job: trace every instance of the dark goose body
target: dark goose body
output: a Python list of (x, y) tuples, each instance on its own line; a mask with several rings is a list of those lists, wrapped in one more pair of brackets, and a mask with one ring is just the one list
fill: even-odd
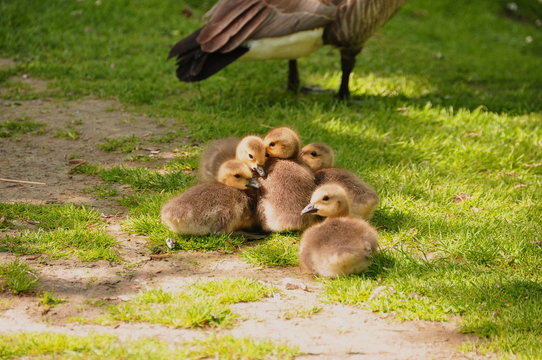
[(340, 49), (341, 54), (342, 80), (338, 95), (343, 98), (349, 96), (348, 79), (355, 64), (355, 59), (365, 43), (379, 27), (386, 23), (408, 0), (220, 0), (206, 15), (206, 24), (174, 45), (169, 54), (169, 58), (177, 57), (177, 76), (181, 81), (190, 82), (204, 80), (237, 59), (246, 60), (284, 59), (290, 60), (288, 86), (292, 90), (296, 90), (299, 84), (296, 59), (309, 54), (324, 45), (331, 45)]

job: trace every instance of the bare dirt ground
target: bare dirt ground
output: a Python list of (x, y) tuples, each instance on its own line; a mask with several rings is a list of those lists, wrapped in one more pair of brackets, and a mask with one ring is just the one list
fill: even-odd
[[(114, 334), (123, 339), (154, 337), (171, 342), (175, 342), (204, 337), (209, 333), (204, 330), (185, 330), (146, 324), (122, 324), (117, 327), (79, 324), (67, 322), (68, 317), (97, 315), (101, 311), (88, 301), (104, 299), (119, 301), (128, 299), (143, 289), (161, 287), (169, 291), (176, 291), (192, 281), (244, 276), (273, 284), (282, 289), (281, 294), (258, 302), (235, 304), (231, 308), (243, 318), (233, 329), (218, 332), (255, 338), (266, 338), (298, 346), (304, 354), (298, 359), (450, 359), (483, 358), (477, 354), (460, 354), (455, 350), (463, 343), (474, 338), (458, 333), (454, 322), (438, 323), (419, 321), (400, 322), (385, 314), (376, 314), (353, 307), (321, 302), (321, 285), (295, 268), (256, 268), (247, 264), (235, 254), (184, 252), (162, 259), (151, 259), (143, 238), (125, 232), (120, 225), (125, 218), (125, 210), (113, 201), (101, 200), (83, 192), (84, 188), (101, 183), (97, 178), (84, 175), (70, 175), (68, 171), (82, 160), (107, 164), (122, 163), (126, 155), (100, 151), (99, 146), (104, 138), (130, 135), (143, 136), (163, 131), (165, 121), (127, 113), (116, 101), (89, 99), (74, 101), (44, 99), (27, 101), (0, 100), (0, 122), (24, 116), (48, 124), (43, 135), (32, 134), (0, 139), (0, 177), (43, 182), (47, 185), (31, 185), (0, 182), (0, 202), (65, 203), (87, 204), (100, 210), (109, 225), (108, 229), (120, 242), (119, 251), (125, 262), (116, 265), (105, 261), (85, 263), (75, 259), (52, 260), (45, 257), (26, 256), (21, 259), (39, 271), (39, 289), (48, 291), (69, 301), (46, 311), (39, 306), (36, 295), (14, 296), (4, 293), (0, 295), (7, 305), (0, 309), (0, 333), (13, 332), (48, 331), (84, 335), (96, 332)], [(66, 121), (81, 120), (79, 140), (73, 141), (54, 137), (55, 130), (65, 128)], [(285, 319), (283, 315), (288, 310), (318, 306), (323, 309), (309, 318)], [(33, 79), (15, 78), (10, 81), (26, 82), (31, 91), (42, 91), (48, 87), (45, 82)], [(307, 287), (288, 290), (285, 278)], [(0, 253), (0, 263), (16, 259), (11, 253)], [(173, 150), (174, 144), (162, 146), (159, 153), (166, 154)], [(9, 61), (3, 60), (0, 66), (9, 66)]]

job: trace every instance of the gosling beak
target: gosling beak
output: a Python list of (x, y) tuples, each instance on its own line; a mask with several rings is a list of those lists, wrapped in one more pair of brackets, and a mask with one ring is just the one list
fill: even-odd
[(256, 168), (256, 170), (259, 176), (264, 177), (265, 175), (265, 171), (262, 165), (258, 165)]
[(261, 187), (261, 185), (256, 179), (252, 178), (250, 178), (247, 186), (250, 187), (256, 188), (257, 189)]
[(313, 203), (309, 203), (301, 212), (301, 215), (309, 213), (316, 213), (318, 210)]

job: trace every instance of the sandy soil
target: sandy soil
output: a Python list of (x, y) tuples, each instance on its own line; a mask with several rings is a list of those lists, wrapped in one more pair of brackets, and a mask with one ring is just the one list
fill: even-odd
[[(75, 259), (51, 260), (45, 257), (26, 256), (21, 259), (39, 271), (39, 289), (48, 291), (69, 301), (46, 312), (41, 309), (34, 294), (16, 297), (5, 293), (0, 294), (8, 309), (0, 309), (0, 332), (50, 331), (82, 335), (95, 332), (115, 334), (123, 339), (154, 337), (171, 342), (205, 337), (207, 332), (200, 330), (182, 330), (147, 324), (122, 324), (117, 327), (82, 325), (66, 322), (68, 317), (97, 315), (101, 310), (89, 304), (89, 300), (124, 301), (143, 289), (160, 287), (173, 292), (192, 281), (244, 276), (270, 283), (282, 289), (282, 294), (254, 303), (234, 304), (233, 308), (243, 319), (235, 328), (219, 332), (256, 338), (267, 338), (297, 346), (306, 354), (298, 359), (449, 359), (482, 358), (480, 354), (460, 354), (455, 351), (460, 345), (474, 338), (458, 333), (454, 322), (438, 323), (419, 321), (399, 322), (384, 314), (375, 314), (358, 308), (321, 302), (321, 287), (317, 281), (294, 268), (256, 268), (245, 263), (235, 254), (183, 252), (164, 259), (151, 259), (143, 238), (124, 232), (119, 225), (126, 216), (123, 208), (111, 201), (97, 199), (83, 192), (85, 188), (100, 183), (94, 176), (70, 175), (69, 170), (83, 161), (111, 164), (122, 163), (126, 155), (103, 152), (98, 147), (104, 138), (134, 134), (138, 136), (163, 132), (167, 121), (126, 113), (116, 101), (90, 99), (71, 101), (44, 99), (23, 101), (0, 100), (0, 122), (24, 116), (47, 124), (45, 134), (0, 138), (0, 178), (5, 178), (43, 182), (47, 185), (29, 185), (0, 182), (0, 202), (67, 203), (85, 204), (98, 208), (108, 223), (108, 231), (120, 240), (119, 251), (126, 262), (118, 264), (105, 262), (83, 263)], [(82, 133), (78, 141), (54, 138), (55, 130), (64, 128), (71, 120), (83, 120), (76, 128)], [(308, 318), (284, 319), (283, 314), (289, 310), (319, 306), (323, 310)], [(25, 82), (31, 91), (41, 92), (48, 86), (45, 82), (27, 77), (10, 80)], [(8, 253), (0, 253), (0, 262), (14, 260), (14, 256)], [(170, 153), (176, 144), (161, 146), (160, 153)], [(287, 283), (294, 283), (306, 288), (288, 289)], [(14, 66), (13, 62), (3, 59), (0, 66)]]

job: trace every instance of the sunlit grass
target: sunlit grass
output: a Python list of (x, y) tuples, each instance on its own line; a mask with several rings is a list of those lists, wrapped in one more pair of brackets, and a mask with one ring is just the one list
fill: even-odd
[(241, 253), (241, 257), (251, 264), (258, 266), (280, 266), (284, 267), (291, 266), (295, 266), (299, 264), (298, 259), (298, 247), (299, 235), (295, 233), (291, 234), (274, 234), (267, 239), (261, 244), (248, 248)]
[(96, 225), (102, 222), (100, 215), (96, 210), (88, 207), (72, 205), (59, 205), (55, 204), (43, 205), (36, 205), (24, 203), (18, 203), (10, 204), (0, 203), (0, 216), (5, 220), (0, 226), (9, 227), (14, 227), (12, 221), (16, 220), (25, 224), (47, 230), (60, 229), (73, 229), (79, 227), (87, 227)]
[(113, 237), (101, 230), (90, 230), (78, 228), (77, 229), (65, 230), (64, 229), (49, 231), (37, 230), (39, 231), (25, 231), (19, 235), (11, 236), (7, 236), (0, 240), (0, 248), (4, 251), (9, 251), (19, 255), (38, 254), (44, 254), (48, 255), (52, 258), (62, 258), (75, 255), (84, 261), (94, 261), (103, 259), (110, 261), (121, 261), (117, 253), (113, 248), (118, 243)]
[(235, 338), (231, 336), (212, 335), (202, 340), (186, 341), (178, 345), (172, 346), (165, 342), (147, 338), (140, 339), (136, 341), (121, 341), (113, 335), (102, 335), (94, 334), (84, 337), (63, 334), (42, 332), (44, 333), (25, 333), (4, 335), (0, 335), (0, 358), (5, 359), (14, 359), (23, 357), (40, 358), (71, 359), (79, 358), (92, 359), (119, 359), (148, 360), (171, 359), (180, 360), (189, 359), (218, 358), (226, 360), (246, 359), (251, 360), (293, 359), (300, 353), (298, 349), (264, 340), (253, 340), (249, 338)]
[(47, 291), (44, 291), (38, 301), (40, 305), (44, 306), (45, 307), (53, 307), (62, 303), (66, 302), (67, 301), (59, 297), (55, 296), (51, 293)]
[(235, 321), (239, 316), (232, 312), (228, 304), (257, 301), (270, 296), (278, 290), (274, 288), (246, 278), (239, 278), (205, 282), (198, 282), (191, 285), (184, 291), (176, 293), (170, 293), (160, 289), (153, 289), (142, 292), (132, 299), (109, 307), (106, 314), (96, 319), (71, 319), (78, 322), (89, 323), (112, 324), (120, 322), (143, 322), (166, 325), (178, 328), (210, 328), (219, 327), (228, 328), (233, 326)]
[(31, 290), (35, 288), (38, 278), (34, 270), (27, 265), (19, 261), (14, 261), (7, 263), (0, 263), (0, 291), (9, 291), (17, 294)]
[[(21, 1), (1, 5), (4, 22), (0, 22), (1, 55), (18, 59), (16, 69), (0, 71), (0, 82), (7, 83), (10, 76), (26, 73), (53, 80), (51, 96), (77, 98), (87, 95), (119, 99), (134, 111), (173, 122), (159, 140), (174, 143), (185, 128), (193, 144), (231, 135), (265, 134), (270, 127), (287, 124), (298, 129), (304, 142), (323, 141), (336, 149), (337, 165), (353, 171), (376, 188), (382, 201), (372, 223), (378, 227), (382, 250), (365, 276), (325, 281), (327, 299), (396, 315), (400, 319), (422, 318), (441, 321), (459, 315), (461, 329), (489, 340), (476, 349), (501, 352), (498, 356), (540, 358), (539, 305), (541, 255), (539, 242), (542, 195), (541, 68), (542, 43), (538, 28), (533, 25), (542, 12), (537, 1), (517, 0), (517, 13), (507, 13), (508, 1), (412, 1), (367, 43), (352, 76), (352, 94), (357, 103), (339, 103), (328, 94), (290, 94), (285, 91), (286, 62), (235, 63), (202, 83), (184, 84), (174, 78), (174, 63), (163, 60), (170, 45), (198, 27), (201, 16), (212, 2), (144, 0), (136, 9), (121, 2), (52, 2)], [(96, 175), (106, 182), (131, 185), (137, 194), (121, 201), (131, 210), (126, 228), (149, 237), (149, 245), (157, 252), (168, 251), (163, 241), (172, 234), (159, 222), (159, 206), (194, 182), (189, 172), (197, 168), (197, 145), (190, 149), (182, 144), (180, 157), (164, 165), (108, 168), (100, 164), (80, 166), (76, 171)], [(245, 250), (242, 256), (256, 266), (297, 265), (296, 235), (278, 236)], [(302, 83), (336, 89), (340, 76), (337, 50), (325, 48), (299, 62)], [(203, 237), (176, 236), (177, 250), (218, 248), (233, 252), (241, 243), (226, 235)], [(36, 97), (18, 85), (3, 96), (18, 99)], [(177, 13), (187, 5), (195, 13), (191, 19), (180, 18)], [(14, 227), (11, 217), (0, 224), (4, 227)]]
[(23, 227), (20, 232), (12, 235), (7, 235), (0, 239), (0, 250), (12, 252), (19, 255), (36, 254), (46, 254), (53, 258), (60, 258), (75, 255), (84, 261), (93, 261), (103, 259), (111, 261), (120, 261), (119, 256), (113, 248), (118, 242), (103, 230), (105, 223), (97, 211), (87, 207), (71, 205), (36, 205), (20, 203), (10, 204), (0, 204), (0, 216), (5, 220), (0, 224), (0, 228), (18, 228)]

